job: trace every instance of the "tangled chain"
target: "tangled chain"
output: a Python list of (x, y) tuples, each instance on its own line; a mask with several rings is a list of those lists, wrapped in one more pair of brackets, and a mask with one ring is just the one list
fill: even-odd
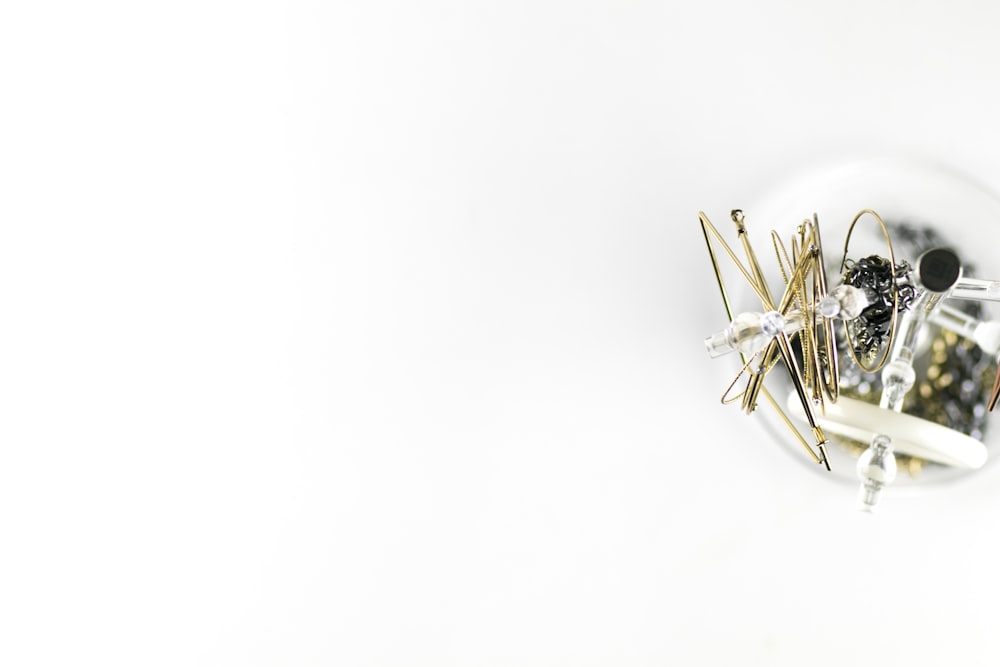
[(910, 279), (912, 268), (908, 262), (902, 261), (894, 266), (887, 259), (874, 254), (855, 261), (848, 260), (844, 283), (865, 290), (874, 300), (852, 324), (855, 341), (855, 352), (859, 358), (871, 359), (888, 340), (893, 318), (894, 301), (898, 298), (898, 312), (907, 310), (916, 296), (916, 290)]

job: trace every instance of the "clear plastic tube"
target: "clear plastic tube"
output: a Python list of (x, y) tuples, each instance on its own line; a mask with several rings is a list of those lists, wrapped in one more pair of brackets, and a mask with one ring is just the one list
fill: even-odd
[(1000, 281), (995, 281), (961, 277), (948, 295), (954, 298), (979, 300), (996, 301), (1000, 301)]

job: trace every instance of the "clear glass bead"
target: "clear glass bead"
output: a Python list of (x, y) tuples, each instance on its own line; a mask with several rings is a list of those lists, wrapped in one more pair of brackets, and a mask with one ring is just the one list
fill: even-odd
[[(831, 297), (836, 300), (837, 306), (837, 311), (834, 316), (847, 320), (857, 318), (866, 307), (873, 302), (865, 290), (851, 285), (843, 285), (843, 284), (834, 289), (827, 298)], [(827, 304), (828, 309), (833, 306)]]
[(800, 313), (794, 313), (787, 319), (777, 311), (770, 311), (766, 313), (748, 312), (738, 314), (726, 329), (706, 338), (704, 342), (707, 350), (713, 358), (738, 350), (744, 355), (751, 356), (764, 348), (772, 339), (783, 331), (791, 333), (802, 328), (804, 320)]

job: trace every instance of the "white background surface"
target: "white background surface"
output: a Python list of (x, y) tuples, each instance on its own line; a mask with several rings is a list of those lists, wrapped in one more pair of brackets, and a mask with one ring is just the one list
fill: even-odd
[(658, 3), (648, 2), (207, 3), (7, 3), (0, 12), (0, 351), (0, 665), (608, 665), (997, 664), (999, 491), (996, 467), (929, 496), (890, 501), (875, 518), (853, 511), (855, 490), (808, 473), (736, 409), (716, 402), (730, 370), (706, 358), (701, 338), (719, 327), (719, 309), (696, 216), (702, 209), (719, 222), (797, 169), (828, 157), (887, 151), (943, 161), (1000, 187), (997, 11), (991, 3)]

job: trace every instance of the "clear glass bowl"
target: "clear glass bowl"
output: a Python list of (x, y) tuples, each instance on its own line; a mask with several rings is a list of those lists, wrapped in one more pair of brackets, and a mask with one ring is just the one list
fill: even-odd
[[(873, 209), (891, 226), (905, 224), (909, 229), (931, 231), (959, 254), (968, 277), (1000, 280), (1000, 196), (973, 176), (945, 165), (931, 164), (904, 157), (881, 157), (845, 160), (798, 170), (742, 206), (749, 235), (773, 291), (780, 293), (782, 283), (769, 236), (773, 229), (787, 246), (799, 223), (817, 214), (831, 287), (840, 282), (840, 266), (849, 225), (860, 210)], [(773, 410), (762, 404), (752, 419), (805, 467), (833, 479), (858, 485), (855, 469), (860, 444), (837, 436), (830, 445), (831, 472), (812, 462)], [(900, 457), (900, 471), (888, 494), (917, 492), (973, 474), (977, 470)], [(856, 259), (869, 253), (885, 254), (885, 242), (881, 231), (871, 218), (859, 221), (851, 240), (849, 257)], [(971, 434), (984, 443), (989, 454), (986, 466), (1000, 456), (1000, 411), (987, 414), (981, 433)], [(726, 282), (734, 297), (734, 311), (759, 310), (759, 301), (746, 285), (738, 289)], [(793, 387), (782, 369), (776, 368), (768, 375), (767, 386), (776, 398), (787, 396)], [(896, 258), (915, 262), (915, 245), (899, 235), (892, 235)], [(982, 303), (982, 319), (1000, 319), (998, 303)], [(716, 225), (730, 244), (737, 250), (728, 221)], [(841, 355), (841, 367), (854, 365), (849, 356)], [(811, 442), (809, 431), (802, 422), (800, 430)]]

